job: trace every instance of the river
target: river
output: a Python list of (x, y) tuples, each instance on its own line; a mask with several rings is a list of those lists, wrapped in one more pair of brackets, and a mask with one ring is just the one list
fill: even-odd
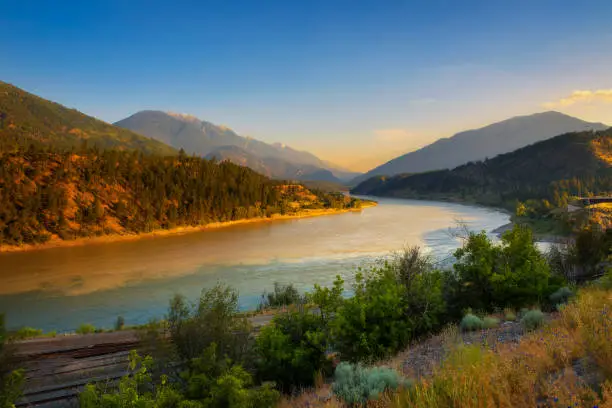
[(302, 291), (308, 290), (316, 283), (328, 286), (338, 273), (350, 282), (357, 267), (366, 265), (408, 245), (424, 245), (438, 260), (445, 260), (461, 242), (449, 232), (461, 221), (472, 230), (492, 230), (508, 222), (509, 215), (492, 209), (448, 203), (378, 198), (379, 205), (359, 212), (265, 223), (237, 225), (215, 230), (129, 241), (0, 254), (0, 312), (6, 313), (8, 327), (28, 326), (61, 332), (74, 329), (84, 322), (97, 326), (111, 328), (118, 315), (124, 316), (127, 324), (139, 324), (164, 316), (170, 297), (177, 292), (195, 300), (203, 288), (209, 288), (217, 282), (229, 284), (240, 292), (240, 308), (251, 309), (257, 307), (262, 291), (273, 288), (273, 282), (292, 283)]

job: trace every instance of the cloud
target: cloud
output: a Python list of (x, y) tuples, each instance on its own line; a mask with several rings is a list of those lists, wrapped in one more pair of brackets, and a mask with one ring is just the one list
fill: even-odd
[(577, 90), (573, 92), (568, 96), (554, 102), (544, 103), (545, 108), (565, 107), (580, 103), (591, 103), (595, 102), (612, 103), (612, 89), (601, 89), (596, 91), (584, 90)]
[(384, 142), (391, 142), (389, 143), (405, 141), (410, 138), (411, 134), (406, 130), (397, 128), (398, 129), (379, 129), (373, 131), (377, 141)]

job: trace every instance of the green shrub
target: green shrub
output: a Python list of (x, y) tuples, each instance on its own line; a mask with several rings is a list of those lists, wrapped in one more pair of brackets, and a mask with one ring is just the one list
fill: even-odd
[(544, 314), (539, 310), (531, 310), (526, 312), (522, 318), (521, 323), (525, 330), (534, 330), (542, 326), (544, 319)]
[(118, 330), (123, 330), (123, 329), (125, 326), (125, 320), (123, 316), (118, 316), (116, 321), (115, 324), (115, 330), (120, 331)]
[(41, 329), (37, 329), (30, 327), (22, 327), (14, 333), (11, 334), (11, 337), (16, 340), (21, 340), (35, 337), (39, 337), (43, 335), (43, 330)]
[(472, 314), (467, 314), (462, 318), (460, 325), (461, 330), (466, 331), (471, 331), (480, 330), (484, 328), (484, 322), (479, 317)]
[(22, 390), (25, 380), (24, 372), (17, 368), (17, 359), (14, 354), (14, 349), (10, 343), (6, 330), (5, 331), (4, 315), (0, 313), (0, 408), (12, 408), (14, 403), (22, 396)]
[(291, 284), (285, 285), (275, 282), (273, 292), (269, 293), (264, 292), (262, 295), (263, 303), (259, 308), (287, 306), (294, 304), (303, 303), (303, 299), (298, 290)]
[(554, 306), (559, 305), (567, 303), (572, 296), (573, 296), (573, 292), (570, 288), (566, 287), (562, 287), (549, 296), (550, 301)]
[(450, 275), (452, 284), (447, 290), (451, 310), (465, 310), (468, 306), (478, 310), (492, 311), (495, 307), (511, 306), (518, 307), (535, 303), (541, 299), (546, 290), (550, 276), (550, 269), (545, 258), (534, 244), (531, 230), (517, 225), (511, 230), (503, 234), (501, 245), (495, 245), (484, 231), (478, 234), (470, 232), (463, 246), (454, 253), (457, 260), (453, 266), (454, 275)]
[(366, 368), (358, 364), (353, 365), (349, 363), (343, 362), (338, 365), (335, 372), (332, 388), (335, 395), (346, 403), (351, 406), (360, 405), (364, 405), (369, 401), (378, 399), (381, 394), (387, 390), (396, 390), (402, 383), (399, 374), (391, 369), (382, 367)]
[(181, 375), (187, 384), (187, 395), (183, 394), (180, 389), (170, 382), (168, 377), (163, 375), (158, 379), (152, 376), (151, 369), (153, 362), (151, 357), (142, 358), (133, 350), (130, 355), (129, 374), (120, 379), (119, 387), (106, 388), (103, 382), (96, 385), (89, 384), (79, 396), (79, 404), (81, 408), (96, 408), (100, 407), (111, 408), (137, 407), (158, 408), (269, 408), (274, 406), (280, 395), (270, 384), (265, 384), (260, 387), (252, 387), (252, 376), (239, 365), (232, 365), (227, 359), (224, 364), (216, 355), (216, 345), (212, 344), (204, 353), (202, 358), (192, 360), (188, 365), (188, 370)]
[(314, 384), (315, 374), (320, 372), (324, 375), (330, 375), (332, 370), (332, 361), (327, 358), (328, 338), (322, 318), (307, 310), (277, 315), (273, 320), (272, 324), (263, 328), (256, 340), (257, 364), (257, 371), (261, 380), (275, 382), (281, 389), (288, 391), (304, 386), (310, 386)]
[(88, 334), (95, 333), (96, 331), (96, 329), (94, 325), (88, 323), (86, 324), (82, 324), (76, 329), (76, 333), (79, 334)]
[(483, 327), (486, 329), (490, 329), (499, 327), (501, 321), (497, 318), (488, 316), (483, 319)]
[(183, 296), (177, 295), (171, 300), (167, 320), (172, 341), (180, 357), (186, 361), (200, 356), (203, 351), (213, 343), (217, 344), (220, 349), (219, 354), (222, 358), (226, 356), (235, 361), (241, 361), (248, 349), (247, 345), (249, 333), (248, 320), (238, 315), (238, 293), (228, 286), (218, 285), (208, 290), (203, 290), (197, 303), (189, 305)]
[(504, 320), (507, 321), (515, 321), (518, 319), (514, 310), (509, 308), (506, 308), (504, 311)]
[(412, 319), (419, 318), (414, 316), (406, 316), (405, 287), (399, 284), (392, 270), (383, 268), (370, 270), (367, 274), (357, 273), (354, 288), (354, 296), (345, 300), (342, 306), (337, 312), (334, 319), (331, 323), (335, 349), (339, 352), (343, 360), (358, 361), (364, 361), (384, 357), (394, 353), (405, 346), (411, 338)]

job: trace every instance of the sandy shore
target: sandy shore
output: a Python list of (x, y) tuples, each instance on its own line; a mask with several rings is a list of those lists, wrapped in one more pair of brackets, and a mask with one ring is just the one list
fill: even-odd
[(0, 246), (0, 252), (12, 252), (33, 251), (54, 248), (80, 246), (99, 243), (107, 243), (125, 241), (131, 241), (141, 239), (146, 239), (163, 236), (179, 235), (206, 230), (223, 228), (235, 225), (262, 223), (271, 222), (279, 220), (286, 220), (306, 218), (328, 215), (341, 214), (351, 212), (359, 212), (365, 208), (376, 206), (377, 202), (364, 202), (361, 208), (343, 209), (332, 209), (306, 210), (295, 214), (287, 215), (280, 215), (276, 214), (271, 217), (261, 217), (232, 221), (211, 223), (199, 226), (185, 226), (166, 230), (162, 229), (146, 233), (118, 235), (107, 235), (96, 237), (86, 237), (73, 240), (63, 240), (59, 238), (53, 238), (49, 241), (43, 244), (29, 244), (17, 246), (10, 246), (6, 245)]

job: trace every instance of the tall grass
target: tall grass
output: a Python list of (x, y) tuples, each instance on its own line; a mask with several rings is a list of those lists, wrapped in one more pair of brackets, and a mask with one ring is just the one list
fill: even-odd
[[(612, 292), (596, 288), (583, 289), (574, 301), (562, 308), (559, 318), (549, 326), (528, 335), (515, 347), (507, 346), (496, 352), (476, 346), (460, 346), (454, 349), (432, 377), (421, 381), (412, 388), (400, 391), (390, 397), (389, 407), (466, 407), (524, 407), (547, 406), (612, 407)], [(582, 361), (588, 361), (588, 376), (580, 377), (573, 366)], [(599, 384), (588, 384), (595, 377)], [(593, 388), (601, 388), (602, 394), (598, 394)]]

